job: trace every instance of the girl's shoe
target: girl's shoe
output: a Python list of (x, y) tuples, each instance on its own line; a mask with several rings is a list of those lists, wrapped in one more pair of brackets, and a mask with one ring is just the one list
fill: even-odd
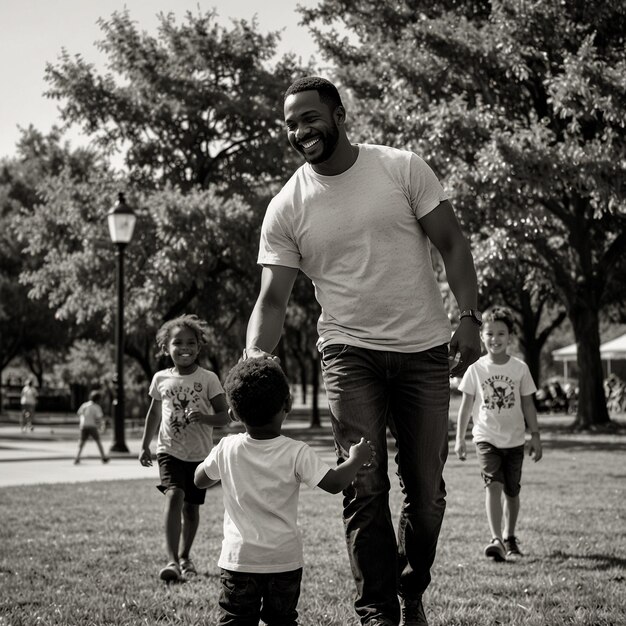
[(522, 556), (522, 554), (520, 550), (517, 542), (517, 538), (514, 536), (510, 536), (504, 540), (504, 544), (506, 549), (507, 556), (511, 556), (515, 557)]
[(193, 562), (190, 558), (186, 559), (181, 559), (180, 562), (182, 577), (187, 580), (191, 579), (197, 575), (197, 571)]
[(181, 572), (179, 564), (175, 562), (169, 562), (165, 567), (160, 570), (159, 575), (160, 579), (166, 582), (171, 582), (180, 580), (181, 576)]
[(500, 538), (493, 538), (490, 543), (486, 546), (484, 551), (486, 556), (492, 558), (496, 561), (506, 561), (506, 550), (504, 545)]

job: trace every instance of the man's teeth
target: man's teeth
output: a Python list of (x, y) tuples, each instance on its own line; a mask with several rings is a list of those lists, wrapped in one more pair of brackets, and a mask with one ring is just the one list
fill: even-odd
[(316, 144), (319, 140), (317, 138), (310, 141), (302, 143), (303, 147), (308, 149), (309, 148)]

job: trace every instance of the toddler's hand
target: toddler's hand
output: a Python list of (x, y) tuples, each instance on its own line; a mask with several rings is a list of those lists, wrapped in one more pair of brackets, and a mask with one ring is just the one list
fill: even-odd
[(151, 452), (149, 448), (147, 448), (142, 450), (139, 456), (139, 461), (142, 466), (148, 467), (153, 465)]
[(455, 447), (454, 449), (457, 456), (461, 461), (466, 461), (466, 444), (464, 440), (461, 440), (456, 442)]
[(363, 465), (369, 465), (373, 459), (375, 453), (369, 441), (366, 440), (362, 437), (360, 441), (356, 444), (351, 445), (349, 452), (350, 458), (355, 458)]

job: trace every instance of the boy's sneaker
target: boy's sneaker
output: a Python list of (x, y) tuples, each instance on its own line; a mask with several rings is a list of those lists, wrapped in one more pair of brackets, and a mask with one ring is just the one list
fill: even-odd
[(486, 546), (484, 551), (486, 556), (494, 559), (494, 560), (499, 562), (506, 561), (506, 550), (504, 545), (502, 541), (498, 538), (493, 538), (490, 543)]
[(193, 562), (191, 559), (180, 559), (180, 566), (183, 579), (189, 580), (197, 575), (197, 571)]
[(401, 626), (428, 626), (428, 625), (423, 606), (421, 596), (415, 599), (400, 598), (401, 608)]
[(180, 580), (181, 576), (181, 571), (178, 563), (174, 562), (169, 562), (165, 567), (160, 570), (159, 575), (160, 579), (166, 582), (171, 582)]
[(510, 536), (504, 540), (504, 544), (506, 549), (506, 555), (515, 557), (524, 556), (519, 549), (517, 542), (517, 538), (514, 536)]

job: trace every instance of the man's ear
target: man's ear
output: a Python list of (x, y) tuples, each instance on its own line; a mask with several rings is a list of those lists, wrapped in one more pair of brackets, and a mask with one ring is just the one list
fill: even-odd
[(344, 125), (346, 120), (346, 112), (344, 107), (340, 105), (335, 108), (333, 115), (333, 117), (337, 125), (340, 126)]
[(291, 411), (293, 402), (291, 394), (289, 394), (286, 399), (285, 402), (284, 409), (287, 414)]

